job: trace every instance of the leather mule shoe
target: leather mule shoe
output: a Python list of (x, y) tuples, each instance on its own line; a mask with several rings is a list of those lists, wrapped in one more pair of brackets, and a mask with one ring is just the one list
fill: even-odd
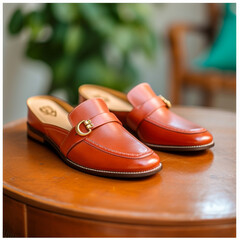
[(27, 99), (28, 113), (28, 136), (42, 142), (47, 142), (55, 149), (66, 164), (81, 171), (101, 176), (123, 178), (135, 178), (148, 176), (157, 173), (161, 168), (161, 164), (158, 156), (149, 148), (139, 141), (126, 130), (116, 116), (108, 110), (107, 106), (102, 99), (94, 99), (88, 100), (74, 108), (65, 102), (57, 98), (49, 96), (36, 96)]
[(135, 87), (126, 95), (118, 91), (103, 87), (94, 85), (83, 85), (79, 87), (79, 95), (80, 102), (90, 99), (97, 96), (102, 98), (107, 103), (109, 110), (115, 114), (127, 128), (131, 131), (144, 143), (150, 147), (160, 150), (175, 151), (191, 151), (204, 150), (214, 146), (213, 137), (206, 129), (183, 118), (170, 111), (171, 103), (162, 96), (158, 96), (154, 93), (149, 84), (145, 83), (141, 83)]

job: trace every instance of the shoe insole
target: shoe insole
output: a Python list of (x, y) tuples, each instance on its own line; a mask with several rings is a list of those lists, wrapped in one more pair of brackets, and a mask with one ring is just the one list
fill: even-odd
[[(102, 98), (105, 102), (110, 110), (115, 111), (121, 111), (128, 112), (132, 110), (132, 106), (127, 100), (117, 96), (113, 93), (109, 92), (107, 88), (95, 86), (93, 85), (83, 85), (85, 86), (81, 86), (80, 93), (81, 95), (87, 99), (96, 98)], [(112, 90), (114, 91), (112, 92), (118, 92), (116, 91)]]
[[(42, 122), (46, 124), (54, 125), (67, 130), (69, 131), (73, 128), (72, 127), (68, 119), (68, 114), (72, 108), (69, 104), (69, 107), (68, 105), (69, 111), (66, 110), (66, 103), (63, 102), (63, 105), (61, 105), (61, 100), (57, 99), (57, 101), (54, 101), (54, 97), (51, 99), (47, 97), (41, 96), (35, 96), (37, 97), (32, 97), (28, 99), (27, 104), (28, 106), (37, 118)], [(64, 107), (65, 104), (65, 109)]]

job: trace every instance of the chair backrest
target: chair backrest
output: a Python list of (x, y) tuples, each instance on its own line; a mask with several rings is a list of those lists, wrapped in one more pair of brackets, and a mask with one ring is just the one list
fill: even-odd
[(218, 28), (219, 24), (220, 23), (223, 16), (223, 11), (220, 4), (218, 3), (208, 3), (206, 4), (207, 8), (208, 21), (207, 26), (208, 26), (207, 37), (210, 45), (213, 42), (217, 33)]

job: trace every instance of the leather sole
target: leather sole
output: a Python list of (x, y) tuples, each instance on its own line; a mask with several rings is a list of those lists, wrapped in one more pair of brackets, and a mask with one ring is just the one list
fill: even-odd
[(48, 137), (39, 131), (34, 128), (29, 124), (27, 122), (27, 133), (28, 137), (39, 142), (50, 145), (58, 154), (60, 156), (64, 163), (73, 168), (81, 171), (87, 173), (99, 176), (115, 178), (138, 178), (147, 177), (155, 174), (160, 171), (162, 167), (162, 166), (161, 162), (156, 168), (144, 171), (128, 172), (120, 172), (94, 169), (82, 166), (70, 160), (63, 155), (56, 144)]
[(162, 151), (177, 151), (182, 152), (197, 151), (206, 150), (214, 146), (215, 144), (214, 142), (210, 142), (212, 143), (202, 145), (190, 146), (178, 146), (162, 145), (157, 145), (153, 144), (145, 143), (144, 144), (151, 148)]

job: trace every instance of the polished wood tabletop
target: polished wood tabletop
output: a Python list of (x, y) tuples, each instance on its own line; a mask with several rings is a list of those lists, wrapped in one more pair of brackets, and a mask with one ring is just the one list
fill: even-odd
[(154, 176), (136, 180), (123, 180), (100, 177), (83, 173), (69, 167), (63, 163), (57, 154), (47, 147), (27, 138), (26, 131), (26, 118), (4, 125), (3, 142), (3, 157), (4, 229), (16, 236), (65, 237), (154, 237), (233, 237), (236, 233), (236, 117), (234, 113), (210, 108), (190, 107), (174, 107), (172, 111), (208, 129), (214, 136), (215, 146), (208, 151), (181, 153), (157, 152), (163, 164), (163, 169)]

